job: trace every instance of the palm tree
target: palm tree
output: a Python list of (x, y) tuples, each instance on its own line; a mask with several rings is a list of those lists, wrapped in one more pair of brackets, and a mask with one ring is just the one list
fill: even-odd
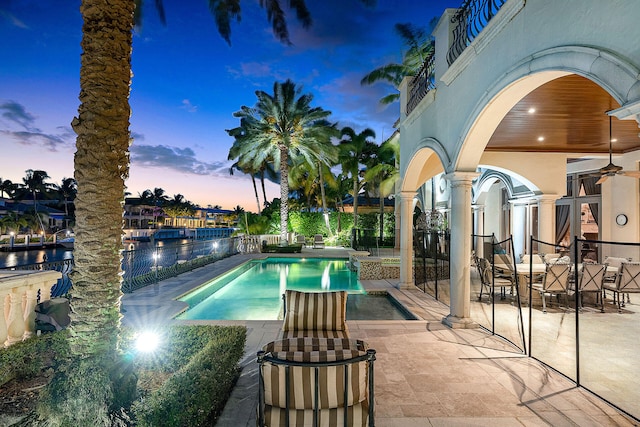
[(0, 198), (3, 198), (6, 194), (6, 197), (11, 198), (16, 186), (15, 185), (11, 180), (4, 180), (0, 177)]
[[(392, 63), (384, 65), (372, 71), (363, 77), (361, 81), (361, 85), (370, 85), (380, 81), (386, 82), (397, 88), (405, 77), (410, 76), (415, 76), (422, 66), (426, 58), (432, 54), (434, 49), (433, 39), (428, 36), (424, 28), (418, 28), (408, 23), (397, 23), (394, 28), (403, 40), (408, 49), (403, 56), (402, 63)], [(398, 101), (400, 96), (397, 90), (395, 92), (383, 97), (380, 101), (381, 104), (386, 105)], [(436, 18), (429, 23), (432, 28), (437, 22)]]
[(365, 165), (369, 164), (377, 151), (378, 147), (374, 142), (369, 140), (369, 138), (375, 138), (375, 132), (369, 127), (357, 134), (351, 127), (346, 127), (342, 129), (342, 139), (340, 142), (341, 155), (340, 153), (340, 161), (342, 168), (344, 174), (349, 174), (352, 181), (354, 228), (357, 228), (358, 222), (357, 210), (358, 206), (358, 196), (363, 186), (364, 182), (360, 180), (361, 174), (361, 165)]
[(177, 226), (177, 217), (182, 216), (192, 216), (195, 212), (195, 207), (190, 201), (186, 200), (182, 194), (175, 194), (172, 199), (166, 201), (163, 205), (163, 210), (172, 220), (171, 225), (175, 227)]
[(398, 170), (400, 146), (399, 145), (399, 139), (393, 136), (383, 143), (378, 150), (377, 162), (366, 170), (364, 177), (367, 184), (371, 186), (373, 191), (378, 193), (379, 199), (380, 220), (379, 223), (379, 236), (381, 241), (383, 240), (384, 228), (384, 198), (394, 193), (396, 183), (399, 178), (399, 170)]
[[(233, 116), (240, 118), (240, 126), (227, 132), (236, 139), (234, 145), (238, 148), (237, 157), (250, 158), (254, 166), (258, 166), (264, 161), (271, 158), (280, 172), (280, 193), (281, 197), (280, 216), (280, 241), (284, 246), (287, 242), (288, 208), (289, 185), (288, 174), (290, 165), (300, 157), (313, 164), (318, 161), (329, 164), (337, 159), (336, 152), (330, 142), (330, 137), (336, 134), (336, 128), (325, 119), (332, 113), (319, 107), (311, 108), (312, 94), (301, 95), (301, 87), (297, 87), (290, 79), (283, 83), (275, 82), (272, 96), (263, 91), (255, 91), (258, 100), (254, 108), (243, 106)], [(246, 153), (254, 153), (251, 157)]]
[(29, 225), (28, 217), (19, 215), (15, 212), (10, 212), (7, 214), (0, 218), (0, 234), (5, 234), (10, 231), (14, 231), (15, 233), (19, 233), (21, 228)]
[(59, 195), (64, 200), (65, 218), (65, 228), (67, 228), (69, 223), (69, 210), (68, 205), (73, 202), (76, 196), (77, 192), (77, 185), (75, 179), (71, 178), (63, 178), (61, 184), (62, 185), (56, 185), (55, 188)]
[[(250, 174), (252, 182), (257, 205), (257, 211), (258, 215), (261, 211), (261, 207), (257, 187), (255, 179), (255, 175), (257, 172), (250, 163), (248, 165), (246, 161), (239, 160), (231, 165), (230, 170), (229, 168), (230, 175), (234, 175), (234, 168), (246, 174)], [(230, 159), (234, 158), (231, 153), (234, 147), (232, 146), (229, 156)]]
[(168, 201), (168, 197), (165, 193), (164, 189), (155, 187), (153, 191), (149, 190), (145, 190), (143, 193), (145, 199), (150, 202), (154, 205), (153, 214), (153, 220), (154, 228), (157, 228), (157, 218), (161, 211), (164, 204)]

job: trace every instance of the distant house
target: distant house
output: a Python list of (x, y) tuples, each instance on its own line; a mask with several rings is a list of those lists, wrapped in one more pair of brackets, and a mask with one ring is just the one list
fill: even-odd
[[(44, 231), (55, 231), (66, 228), (68, 221), (65, 216), (65, 212), (53, 208), (40, 201), (37, 206), (37, 211), (42, 222), (42, 226), (48, 229)], [(26, 215), (32, 215), (34, 212), (34, 206), (33, 201), (16, 201), (4, 198), (0, 198), (0, 219), (11, 213), (15, 213), (19, 216)]]
[[(359, 194), (358, 199), (358, 214), (369, 213), (379, 213), (380, 209), (380, 198), (377, 196), (368, 196), (363, 194)], [(341, 202), (344, 207), (344, 212), (353, 213), (353, 198), (350, 194)], [(395, 206), (395, 200), (388, 198), (383, 198), (384, 212), (394, 212)]]

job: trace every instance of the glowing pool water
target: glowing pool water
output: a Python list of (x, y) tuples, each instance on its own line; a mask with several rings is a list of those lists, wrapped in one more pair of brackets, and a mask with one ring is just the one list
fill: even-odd
[(364, 295), (364, 290), (357, 278), (357, 274), (348, 268), (348, 260), (340, 259), (297, 258), (269, 258), (262, 260), (255, 260), (243, 265), (183, 296), (180, 300), (189, 303), (189, 309), (180, 315), (177, 319), (202, 320), (278, 320), (282, 310), (282, 295), (286, 289), (316, 292), (346, 290), (350, 294), (347, 300), (347, 319), (367, 319), (373, 316), (378, 319), (404, 319), (408, 318), (400, 309), (384, 297)]

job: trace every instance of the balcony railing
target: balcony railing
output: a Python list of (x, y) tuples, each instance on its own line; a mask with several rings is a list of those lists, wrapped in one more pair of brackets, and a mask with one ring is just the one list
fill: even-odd
[(412, 81), (409, 86), (409, 91), (408, 95), (406, 113), (410, 114), (411, 112), (426, 95), (431, 90), (435, 88), (434, 73), (435, 55), (433, 52), (425, 61), (420, 69)]
[(497, 13), (507, 0), (465, 0), (456, 14), (451, 18), (451, 22), (457, 25), (453, 32), (453, 41), (450, 46), (447, 56), (448, 65), (451, 65), (459, 56), (480, 33), (488, 23)]

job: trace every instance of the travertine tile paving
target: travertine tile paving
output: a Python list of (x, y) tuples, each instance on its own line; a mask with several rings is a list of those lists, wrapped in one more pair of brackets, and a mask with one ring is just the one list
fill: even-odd
[[(567, 379), (533, 359), (523, 356), (505, 342), (480, 330), (451, 330), (439, 323), (448, 312), (446, 307), (417, 290), (401, 291), (393, 289), (388, 281), (370, 281), (365, 286), (380, 289), (390, 289), (393, 295), (425, 320), (417, 321), (348, 321), (351, 337), (366, 340), (376, 351), (375, 382), (376, 425), (380, 427), (453, 426), (630, 426), (635, 424), (610, 406), (583, 390), (575, 387)], [(262, 345), (277, 338), (282, 323), (277, 321), (212, 322), (197, 323), (230, 323), (247, 325), (248, 334), (242, 374), (218, 424), (231, 427), (254, 426), (257, 401), (257, 367), (254, 356)], [(126, 296), (124, 300), (125, 322), (137, 323), (150, 318), (155, 322), (170, 321), (176, 308), (174, 298), (199, 280), (214, 273), (204, 268), (188, 277), (175, 278), (152, 289)], [(228, 259), (225, 269), (239, 264), (243, 259)]]

